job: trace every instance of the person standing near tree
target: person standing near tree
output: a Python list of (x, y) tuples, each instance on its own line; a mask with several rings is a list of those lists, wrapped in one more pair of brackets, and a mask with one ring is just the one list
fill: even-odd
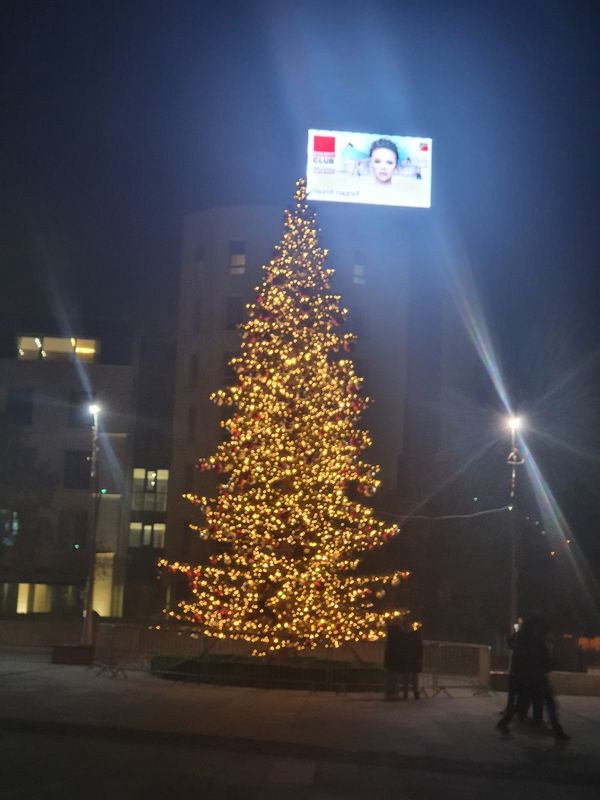
[(402, 683), (404, 701), (408, 699), (409, 688), (412, 684), (414, 699), (420, 699), (419, 683), (419, 674), (422, 670), (423, 644), (419, 626), (410, 624), (406, 617), (389, 622), (387, 633), (384, 660), (384, 667), (386, 671), (386, 682), (385, 699), (390, 700), (398, 698), (400, 683)]
[(419, 675), (422, 671), (423, 653), (423, 645), (420, 624), (415, 622), (411, 623), (405, 618), (403, 621), (404, 626), (405, 646), (405, 660), (403, 674), (403, 696), (405, 700), (408, 698), (409, 686), (409, 682), (412, 687), (415, 701), (420, 698), (419, 681)]

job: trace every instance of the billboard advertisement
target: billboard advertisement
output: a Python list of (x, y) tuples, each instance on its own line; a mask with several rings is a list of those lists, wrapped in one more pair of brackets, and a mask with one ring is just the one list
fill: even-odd
[(307, 192), (309, 201), (315, 200), (422, 208), (431, 208), (431, 179), (432, 139), (424, 137), (411, 137), (382, 134), (316, 130), (312, 129), (308, 133), (307, 168)]

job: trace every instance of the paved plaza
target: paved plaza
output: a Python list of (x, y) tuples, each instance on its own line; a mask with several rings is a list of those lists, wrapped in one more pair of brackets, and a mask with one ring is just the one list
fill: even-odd
[[(600, 697), (573, 696), (559, 698), (562, 721), (572, 741), (557, 747), (552, 738), (515, 726), (511, 740), (503, 740), (493, 729), (506, 696), (502, 694), (473, 694), (464, 690), (408, 702), (385, 702), (379, 695), (210, 686), (167, 681), (134, 670), (114, 678), (83, 667), (50, 664), (49, 650), (0, 648), (0, 723), (10, 777), (0, 793), (1, 798), (35, 798), (35, 781), (43, 777), (39, 797), (138, 797), (162, 797), (168, 787), (198, 787), (197, 797), (283, 798), (368, 797), (422, 798), (450, 796), (475, 797), (581, 798), (596, 797), (600, 783)], [(71, 770), (71, 789), (65, 790), (64, 772)], [(95, 776), (90, 786), (86, 784), (88, 773)]]

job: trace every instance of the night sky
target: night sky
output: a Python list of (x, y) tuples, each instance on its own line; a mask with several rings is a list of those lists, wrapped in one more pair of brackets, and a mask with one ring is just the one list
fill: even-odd
[(560, 456), (554, 479), (563, 487), (585, 474), (586, 485), (571, 504), (588, 503), (580, 525), (589, 531), (594, 522), (599, 457), (598, 348), (600, 161), (600, 6), (595, 0), (472, 2), (244, 2), (60, 2), (4, 1), (1, 21), (1, 182), (0, 248), (3, 282), (0, 311), (68, 312), (86, 317), (136, 318), (167, 333), (173, 333), (182, 218), (186, 212), (217, 205), (265, 203), (283, 208), (292, 196), (294, 180), (304, 171), (307, 128), (386, 132), (433, 137), (433, 209), (419, 221), (442, 237), (447, 230), (468, 263), (513, 400), (545, 417)]

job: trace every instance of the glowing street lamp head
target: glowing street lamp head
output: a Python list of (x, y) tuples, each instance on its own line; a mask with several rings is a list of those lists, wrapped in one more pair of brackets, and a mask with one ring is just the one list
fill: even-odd
[(96, 416), (100, 413), (101, 409), (100, 405), (96, 403), (93, 403), (89, 405), (88, 410), (91, 415)]
[(517, 416), (511, 416), (508, 420), (508, 426), (512, 432), (517, 432), (522, 428), (523, 422), (522, 418)]

